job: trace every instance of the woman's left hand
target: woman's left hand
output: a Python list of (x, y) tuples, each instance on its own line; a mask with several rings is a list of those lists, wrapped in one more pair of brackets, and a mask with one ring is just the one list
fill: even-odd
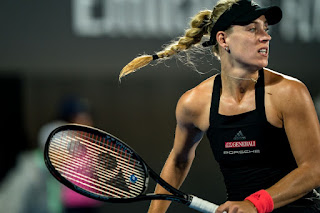
[(215, 213), (225, 213), (223, 212), (232, 213), (257, 213), (257, 211), (254, 205), (250, 201), (244, 200), (246, 201), (228, 201), (223, 204), (219, 206)]

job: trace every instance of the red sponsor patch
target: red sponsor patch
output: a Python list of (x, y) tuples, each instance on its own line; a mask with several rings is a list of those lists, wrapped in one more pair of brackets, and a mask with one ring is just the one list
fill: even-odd
[(235, 141), (233, 142), (225, 142), (225, 148), (239, 148), (252, 147), (256, 147), (256, 141)]

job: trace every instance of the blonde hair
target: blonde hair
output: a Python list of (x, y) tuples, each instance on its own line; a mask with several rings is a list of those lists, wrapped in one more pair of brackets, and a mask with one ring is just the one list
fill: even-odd
[[(168, 58), (181, 52), (188, 50), (195, 45), (198, 45), (204, 36), (209, 36), (214, 24), (218, 19), (226, 10), (230, 9), (232, 5), (238, 2), (240, 0), (220, 0), (212, 10), (205, 10), (201, 11), (192, 18), (190, 22), (190, 28), (186, 30), (184, 35), (177, 40), (168, 45), (165, 49), (161, 51), (156, 53), (156, 58), (163, 59)], [(147, 65), (152, 61), (154, 56), (150, 55), (143, 55), (134, 59), (123, 68), (120, 73), (119, 79)], [(215, 56), (220, 60), (219, 52), (219, 48), (218, 44), (213, 46), (212, 50)]]

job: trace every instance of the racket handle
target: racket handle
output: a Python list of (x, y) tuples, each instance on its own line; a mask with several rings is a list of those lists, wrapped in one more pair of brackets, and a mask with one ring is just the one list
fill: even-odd
[(197, 197), (192, 195), (191, 197), (192, 199), (190, 204), (189, 207), (196, 210), (200, 212), (207, 213), (215, 213), (217, 208), (220, 207), (217, 205), (212, 203)]

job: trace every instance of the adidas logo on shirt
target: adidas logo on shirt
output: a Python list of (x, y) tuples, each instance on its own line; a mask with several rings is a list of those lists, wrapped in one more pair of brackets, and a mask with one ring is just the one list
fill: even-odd
[(234, 136), (233, 140), (235, 141), (242, 140), (246, 140), (246, 138), (242, 132), (241, 130)]

